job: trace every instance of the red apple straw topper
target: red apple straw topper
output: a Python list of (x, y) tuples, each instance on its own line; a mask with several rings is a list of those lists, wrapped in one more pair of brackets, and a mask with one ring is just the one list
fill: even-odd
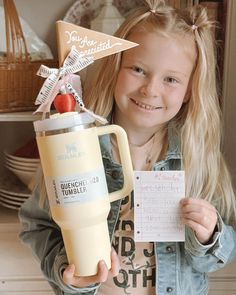
[(59, 113), (72, 112), (75, 110), (76, 101), (73, 95), (69, 93), (66, 92), (66, 89), (64, 85), (60, 90), (60, 93), (57, 94), (53, 102), (54, 105), (56, 109)]

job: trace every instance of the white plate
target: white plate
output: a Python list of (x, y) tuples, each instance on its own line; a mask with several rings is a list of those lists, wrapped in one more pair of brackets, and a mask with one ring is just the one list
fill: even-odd
[(28, 158), (15, 156), (6, 151), (4, 151), (5, 156), (6, 158), (14, 160), (19, 162), (30, 163), (40, 163), (40, 159), (38, 158)]
[(17, 196), (28, 197), (31, 195), (31, 191), (22, 183), (14, 173), (9, 170), (5, 168), (3, 172), (1, 173), (0, 178), (0, 192)]
[(20, 206), (25, 202), (13, 200), (12, 199), (8, 199), (4, 197), (0, 194), (0, 202), (8, 204), (9, 205)]
[(12, 209), (19, 210), (21, 206), (12, 205), (5, 202), (2, 202), (0, 199), (0, 205), (7, 208)]
[[(77, 0), (72, 5), (67, 12), (63, 19), (63, 20), (86, 28), (90, 28), (90, 23), (93, 19), (97, 17), (101, 10), (104, 4), (104, 0)], [(113, 2), (123, 17), (126, 17), (129, 12), (133, 9), (139, 7), (141, 2), (143, 1), (137, 0), (132, 0), (126, 1), (114, 0)]]
[(27, 186), (29, 185), (32, 180), (35, 176), (36, 172), (31, 172), (18, 170), (13, 168), (8, 167), (8, 169), (14, 173), (22, 182), (24, 184)]
[(32, 169), (31, 168), (37, 169), (40, 164), (40, 161), (39, 161), (35, 163), (36, 162), (31, 162), (17, 161), (12, 159), (8, 157), (5, 157), (5, 163), (10, 165), (13, 166), (24, 167)]
[[(27, 194), (19, 192), (19, 193), (12, 191), (8, 191), (1, 188), (0, 189), (0, 194), (5, 194), (11, 196), (18, 196), (23, 198), (27, 198), (31, 196), (31, 193)], [(29, 191), (29, 190), (26, 186), (27, 191)]]
[(12, 169), (10, 168), (20, 171), (33, 173), (36, 172), (37, 168), (38, 167), (33, 168), (35, 167), (30, 167), (18, 165), (13, 165), (6, 162), (5, 165), (5, 167), (8, 169)]
[(8, 194), (1, 192), (0, 193), (0, 198), (3, 199), (10, 200), (18, 202), (25, 202), (25, 200), (27, 200), (30, 196), (30, 195), (27, 197), (17, 196)]

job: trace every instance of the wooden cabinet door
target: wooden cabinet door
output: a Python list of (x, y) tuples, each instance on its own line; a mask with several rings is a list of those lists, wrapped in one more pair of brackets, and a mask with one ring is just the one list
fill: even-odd
[(22, 244), (18, 237), (20, 226), (19, 224), (11, 224), (0, 224), (0, 234), (1, 238), (0, 249), (0, 260), (1, 264), (0, 271), (0, 294), (3, 295), (14, 294), (21, 295), (31, 294), (50, 295), (54, 294), (50, 286), (46, 280), (43, 276), (40, 269), (40, 265), (31, 252), (31, 251), (26, 245)]

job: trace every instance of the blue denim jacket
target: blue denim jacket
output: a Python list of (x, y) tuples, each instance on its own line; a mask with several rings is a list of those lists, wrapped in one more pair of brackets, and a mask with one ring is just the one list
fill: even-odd
[[(155, 253), (158, 265), (156, 273), (156, 294), (161, 295), (167, 294), (176, 295), (204, 295), (208, 294), (208, 284), (207, 273), (215, 271), (223, 267), (230, 262), (236, 257), (236, 231), (230, 226), (225, 224), (220, 216), (218, 216), (218, 231), (214, 236), (211, 244), (203, 245), (199, 243), (191, 229), (186, 228), (186, 242), (181, 242), (155, 243)], [(52, 286), (56, 294), (62, 294), (66, 295), (73, 294), (81, 295), (79, 294), (95, 295), (99, 285), (90, 286), (86, 288), (77, 288), (65, 285), (62, 279), (62, 273), (64, 269), (68, 264), (60, 229), (50, 217), (47, 201), (42, 209), (39, 205), (39, 198), (41, 186), (37, 185), (32, 197), (28, 199), (22, 207), (19, 214), (23, 227), (20, 237), (23, 241), (31, 247), (41, 263), (41, 269), (47, 279)], [(121, 166), (113, 161), (111, 153), (110, 137), (106, 135), (100, 138), (101, 148), (108, 186), (110, 192), (121, 188), (123, 184), (123, 176)], [(169, 149), (165, 159), (154, 164), (153, 170), (177, 170), (181, 169), (181, 157), (177, 138), (171, 130), (169, 130)], [(111, 203), (111, 210), (108, 217), (108, 224), (111, 240), (118, 218), (121, 200)]]

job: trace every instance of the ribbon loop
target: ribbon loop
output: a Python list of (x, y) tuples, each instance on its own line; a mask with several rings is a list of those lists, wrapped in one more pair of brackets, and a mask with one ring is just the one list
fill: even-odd
[(49, 75), (54, 73), (55, 74), (57, 73), (58, 69), (54, 68), (50, 68), (44, 65), (41, 65), (38, 71), (37, 70), (37, 75), (43, 77), (43, 78), (47, 78)]
[(61, 67), (60, 67), (58, 71), (58, 76), (61, 77), (62, 77), (66, 74), (67, 70), (65, 68)]
[(86, 57), (78, 52), (74, 46), (73, 46), (70, 52), (64, 61), (63, 66), (58, 69), (54, 68), (50, 68), (42, 64), (36, 74), (46, 79), (43, 85), (40, 90), (35, 102), (36, 105), (40, 105), (36, 112), (41, 112), (45, 113), (50, 111), (50, 108), (55, 96), (59, 90), (58, 85), (59, 80), (68, 75), (74, 74), (80, 71), (84, 68), (88, 66), (89, 64), (93, 63), (94, 59), (92, 56)]

